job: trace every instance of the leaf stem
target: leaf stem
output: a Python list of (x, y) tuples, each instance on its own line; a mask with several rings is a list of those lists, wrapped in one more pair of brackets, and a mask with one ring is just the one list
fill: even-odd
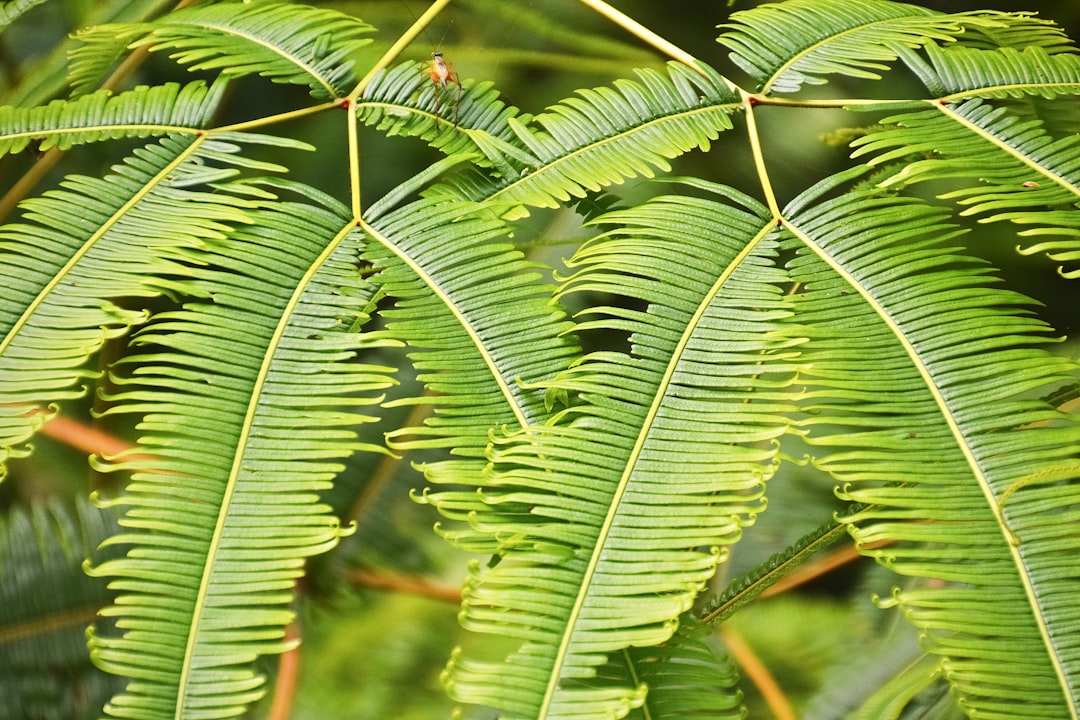
[(778, 221), (781, 217), (781, 212), (766, 168), (758, 129), (754, 112), (754, 107), (756, 103), (755, 96), (740, 91), (743, 99), (742, 103), (747, 121), (747, 131), (757, 173), (767, 205), (770, 211)]
[(269, 116), (204, 130), (209, 135), (230, 132), (239, 132), (287, 121), (298, 118), (336, 108), (341, 108), (342, 100), (334, 100), (316, 105)]
[(355, 102), (361, 95), (376, 75), (387, 67), (426, 27), (452, 0), (436, 0), (400, 37), (371, 68), (347, 97), (351, 101)]

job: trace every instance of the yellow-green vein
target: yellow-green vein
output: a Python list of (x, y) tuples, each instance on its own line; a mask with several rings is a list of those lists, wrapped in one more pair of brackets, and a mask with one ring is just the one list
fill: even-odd
[(205, 135), (201, 134), (196, 136), (192, 143), (180, 153), (116, 211), (107, 222), (94, 232), (82, 246), (59, 270), (42, 289), (12, 326), (7, 335), (0, 340), (0, 356), (6, 351), (10, 344), (44, 301), (80, 262), (90, 250), (112, 227), (121, 218), (147, 195), (177, 167), (196, 151), (205, 139)]
[(419, 277), (454, 316), (470, 338), (505, 398), (521, 428), (529, 427), (529, 421), (492, 355), (476, 329), (460, 311), (457, 305), (440, 284), (418, 263), (388, 238), (363, 220), (358, 220), (357, 224), (367, 232), (369, 236), (376, 240), (389, 250), (404, 263)]
[[(495, 201), (499, 196), (512, 190), (520, 185), (530, 182), (539, 175), (556, 168), (574, 158), (587, 153), (606, 144), (630, 137), (651, 127), (673, 120), (698, 116), (726, 108), (735, 109), (739, 107), (739, 103), (725, 103), (698, 107), (672, 114), (668, 114), (633, 127), (601, 140), (571, 151), (565, 155), (561, 155), (533, 171), (493, 192), (485, 201)], [(524, 202), (516, 204), (529, 204)]]
[(565, 659), (580, 615), (591, 586), (608, 535), (635, 470), (637, 462), (643, 450), (678, 365), (682, 360), (687, 345), (692, 338), (711, 303), (733, 274), (766, 236), (774, 229), (771, 223), (761, 229), (730, 262), (705, 295), (687, 324), (686, 328), (672, 352), (671, 357), (657, 386), (653, 401), (642, 422), (642, 426), (626, 461), (624, 470), (615, 489), (607, 513), (596, 539), (591, 557), (583, 575), (578, 594), (570, 611), (541, 706), (538, 717), (545, 718), (558, 686), (561, 673), (561, 666)]
[(179, 720), (186, 716), (187, 709), (182, 704), (188, 682), (200, 624), (212, 575), (231, 501), (243, 463), (244, 454), (238, 450), (246, 446), (274, 358), (297, 305), (310, 284), (312, 279), (341, 242), (354, 228), (351, 222), (340, 231), (311, 265), (297, 284), (291, 297), (282, 311), (277, 327), (268, 342), (260, 368), (252, 388), (251, 395), (242, 426), (237, 439), (237, 449), (227, 480), (212, 538), (207, 551), (207, 560), (200, 582), (178, 682), (174, 717)]
[[(1049, 657), (1062, 688), (1068, 689), (1067, 676), (1039, 604), (1035, 591), (1024, 568), (1024, 564), (1018, 545), (1004, 517), (1001, 506), (973, 450), (967, 441), (943, 394), (938, 389), (937, 382), (917, 350), (894, 318), (860, 282), (828, 253), (795, 225), (785, 221), (785, 226), (844, 280), (874, 311), (901, 345), (903, 349), (920, 375), (938, 407), (949, 430), (979, 486), (1000, 529), (1020, 578)], [(1080, 720), (1076, 700), (1064, 689), (1063, 694), (1066, 699), (1072, 720)]]
[(943, 102), (933, 102), (932, 104), (943, 114), (948, 118), (1004, 151), (1018, 161), (1077, 196), (1080, 197), (1080, 187), (1058, 174), (1045, 167), (1012, 146), (1005, 141), (961, 116)]

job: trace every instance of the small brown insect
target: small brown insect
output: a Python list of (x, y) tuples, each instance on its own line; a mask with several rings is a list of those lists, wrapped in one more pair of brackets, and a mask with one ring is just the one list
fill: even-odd
[(436, 89), (436, 113), (438, 113), (442, 92), (448, 91), (448, 84), (455, 84), (457, 88), (454, 106), (455, 110), (454, 122), (457, 123), (460, 100), (462, 87), (457, 73), (452, 71), (452, 65), (445, 60), (441, 51), (434, 51), (430, 62), (425, 64), (425, 69)]

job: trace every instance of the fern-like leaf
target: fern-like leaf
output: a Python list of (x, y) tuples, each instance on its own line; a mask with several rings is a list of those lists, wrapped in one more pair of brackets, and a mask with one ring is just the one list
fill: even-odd
[[(416, 349), (412, 359), (422, 381), (436, 395), (395, 401), (399, 403), (431, 403), (437, 407), (437, 416), (428, 419), (424, 428), (406, 428), (388, 435), (400, 448), (453, 447), (456, 454), (481, 456), (491, 430), (501, 424), (522, 427), (547, 418), (543, 392), (520, 384), (546, 378), (565, 368), (578, 354), (577, 346), (566, 334), (570, 327), (562, 310), (550, 302), (551, 290), (533, 264), (525, 260), (521, 252), (504, 241), (506, 229), (501, 222), (469, 216), (469, 205), (424, 199), (399, 208), (367, 227), (370, 240), (364, 256), (379, 271), (377, 277), (387, 295), (397, 300), (396, 307), (382, 313), (388, 320), (387, 333)], [(529, 354), (512, 351), (522, 343), (529, 344)], [(428, 474), (440, 472), (432, 465)]]
[(668, 642), (656, 647), (633, 647), (615, 654), (608, 666), (600, 668), (598, 674), (602, 683), (607, 668), (621, 663), (636, 682), (644, 683), (648, 688), (648, 694), (642, 707), (634, 710), (627, 716), (628, 720), (742, 720), (748, 714), (742, 702), (742, 693), (737, 689), (738, 675), (734, 663), (722, 651), (715, 639), (706, 635), (703, 628), (684, 616), (681, 620), (679, 630)]
[(741, 100), (715, 72), (706, 69), (707, 75), (701, 75), (680, 64), (671, 63), (668, 76), (652, 70), (638, 70), (638, 81), (618, 80), (613, 88), (601, 87), (584, 91), (534, 118), (507, 118), (522, 156), (532, 159), (526, 164), (514, 156), (516, 172), (495, 178), (473, 174), (455, 180), (448, 189), (451, 197), (479, 200), (506, 210), (508, 218), (527, 214), (523, 207), (554, 207), (634, 176), (652, 177), (656, 169), (669, 170), (668, 160), (696, 148), (707, 149), (721, 131), (732, 128), (730, 114), (738, 110)]
[[(1031, 397), (1032, 391), (1075, 380), (1076, 365), (1041, 348), (1050, 329), (1026, 313), (1026, 297), (991, 287), (991, 272), (951, 243), (958, 233), (942, 210), (898, 197), (874, 197), (860, 190), (828, 200), (816, 189), (793, 203), (784, 219), (800, 255), (789, 267), (806, 291), (795, 297), (801, 333), (809, 339), (804, 352), (808, 441), (817, 448), (816, 464), (838, 479), (840, 498), (867, 505), (847, 518), (859, 549), (899, 573), (931, 581), (895, 592), (884, 604), (898, 606), (925, 635), (924, 645), (937, 656), (963, 707), (974, 717), (1075, 718), (1080, 674), (1080, 650), (1065, 629), (1074, 616), (1070, 607), (1080, 576), (1071, 545), (1080, 501), (1080, 466), (1074, 455), (1080, 436), (1080, 423)], [(985, 669), (996, 662), (1024, 683), (1002, 682)], [(883, 541), (891, 543), (872, 551), (867, 545)]]
[[(996, 107), (978, 97), (963, 101), (935, 104), (933, 108), (886, 117), (886, 128), (854, 141), (856, 155), (873, 154), (870, 164), (878, 164), (920, 153), (928, 156), (907, 163), (902, 170), (885, 181), (886, 186), (900, 186), (937, 179), (965, 179), (970, 185), (942, 196), (965, 205), (964, 215), (984, 215), (983, 221), (1008, 221), (1037, 227), (1020, 232), (1021, 236), (1053, 235), (1057, 238), (1027, 247), (1025, 253), (1046, 252), (1055, 260), (1072, 263), (1080, 258), (1080, 219), (1062, 208), (1076, 208), (1080, 194), (1080, 138), (1074, 135), (1055, 138), (1046, 133), (1041, 120), (1016, 117), (1007, 106)], [(1072, 270), (1066, 276), (1077, 277), (1080, 271)]]
[(237, 717), (261, 694), (263, 681), (252, 666), (257, 655), (286, 651), (285, 626), (291, 619), (290, 594), (307, 558), (335, 546), (343, 530), (318, 497), (355, 451), (380, 449), (358, 440), (354, 427), (373, 419), (362, 411), (380, 401), (379, 391), (393, 384), (389, 369), (351, 360), (363, 349), (389, 343), (359, 334), (378, 288), (362, 280), (356, 263), (360, 235), (344, 210), (282, 201), (271, 210), (251, 210), (252, 227), (235, 232), (221, 252), (189, 252), (193, 279), (167, 284), (175, 290), (213, 299), (160, 314), (134, 341), (159, 350), (132, 358), (132, 375), (115, 379), (121, 388), (111, 413), (141, 413), (140, 458), (119, 459), (108, 467), (135, 471), (125, 494), (109, 504), (129, 507), (120, 524), (131, 530), (111, 538), (109, 543), (133, 546), (127, 556), (90, 569), (93, 575), (113, 578), (108, 586), (122, 594), (103, 614), (116, 617), (122, 637), (92, 636), (91, 655), (102, 668), (137, 680), (105, 708), (112, 717)]
[(750, 10), (733, 13), (719, 41), (732, 51), (731, 59), (757, 82), (761, 93), (794, 93), (805, 84), (825, 84), (829, 74), (876, 80), (897, 58), (898, 47), (919, 48), (937, 41), (950, 41), (963, 33), (968, 24), (995, 24), (971, 15), (946, 15), (908, 4), (875, 0), (838, 0), (824, 4), (813, 0), (789, 0), (783, 3), (769, 3)]
[(152, 23), (126, 24), (99, 26), (82, 35), (83, 47), (72, 59), (71, 75), (78, 88), (102, 74), (102, 68), (115, 62), (115, 39), (127, 40), (130, 47), (147, 47), (152, 51), (171, 51), (170, 58), (192, 70), (217, 70), (230, 77), (258, 74), (278, 83), (307, 85), (315, 99), (332, 100), (345, 96), (356, 82), (352, 71), (353, 55), (372, 40), (366, 37), (375, 29), (355, 18), (331, 10), (271, 1), (247, 4), (225, 3), (185, 8), (169, 14)]
[(932, 44), (924, 48), (927, 59), (923, 59), (913, 52), (902, 52), (903, 59), (936, 98), (953, 100), (961, 97), (1016, 98), (1035, 96), (1052, 99), (1062, 95), (1076, 95), (1080, 90), (1080, 56), (1072, 54), (1052, 54), (1043, 48), (1035, 46), (1025, 47), (1021, 50), (1008, 47), (990, 50), (975, 49), (962, 46), (942, 48)]
[(1063, 29), (1051, 20), (1037, 17), (1035, 12), (1025, 11), (1005, 13), (987, 11), (979, 14), (995, 21), (994, 23), (981, 23), (969, 25), (966, 32), (957, 38), (957, 45), (979, 49), (1014, 48), (1020, 50), (1031, 48), (1038, 48), (1051, 54), (1076, 52), (1076, 46)]
[(471, 152), (487, 159), (476, 164), (492, 168), (503, 174), (517, 174), (513, 168), (535, 162), (534, 158), (519, 147), (508, 121), (517, 115), (517, 109), (504, 104), (490, 82), (472, 83), (466, 81), (461, 88), (452, 84), (447, 88), (433, 83), (421, 64), (409, 62), (377, 74), (366, 87), (357, 105), (357, 115), (365, 123), (390, 136), (399, 135), (420, 137), (448, 155)]
[[(115, 299), (158, 296), (146, 279), (176, 272), (172, 251), (223, 240), (232, 226), (246, 224), (252, 201), (227, 191), (214, 194), (187, 188), (202, 183), (217, 183), (223, 191), (244, 164), (268, 171), (277, 167), (241, 158), (236, 144), (204, 136), (168, 137), (141, 149), (103, 178), (71, 176), (57, 189), (23, 203), (25, 222), (0, 227), (0, 276), (8, 279), (6, 291), (0, 296), (0, 462), (11, 453), (55, 410), (54, 403), (84, 394), (81, 383), (97, 375), (85, 363), (107, 340), (120, 336), (147, 318), (143, 311), (119, 306)], [(168, 228), (164, 232), (147, 233), (147, 228)]]
[(118, 530), (115, 513), (95, 508), (83, 497), (72, 508), (55, 501), (33, 505), (27, 509), (17, 506), (0, 519), (0, 663), (0, 690), (5, 701), (0, 717), (87, 720), (98, 717), (101, 706), (118, 687), (118, 682), (94, 668), (86, 657), (85, 628), (96, 620), (96, 612), (110, 600), (104, 586), (83, 574), (81, 564), (108, 536)]
[[(606, 216), (607, 223), (625, 227), (584, 246), (573, 262), (579, 268), (563, 292), (614, 290), (650, 305), (648, 311), (610, 311), (578, 328), (620, 328), (632, 332), (633, 354), (596, 353), (548, 385), (550, 391), (581, 394), (581, 400), (546, 423), (495, 438), (491, 466), (478, 492), (445, 491), (428, 496), (442, 511), (468, 520), (471, 544), (495, 546), (498, 552), (487, 567), (472, 566), (462, 616), (466, 629), (518, 639), (523, 645), (504, 661), (495, 663), (458, 653), (447, 673), (448, 690), (460, 702), (495, 705), (509, 718), (621, 717), (645, 701), (647, 686), (625, 681), (598, 685), (597, 672), (609, 653), (666, 642), (730, 544), (761, 508), (762, 481), (771, 473), (775, 449), (769, 441), (785, 431), (782, 396), (793, 369), (784, 356), (790, 340), (770, 334), (774, 320), (786, 314), (779, 286), (787, 276), (773, 266), (774, 246), (765, 237), (773, 228), (767, 217), (713, 200), (674, 198)], [(762, 209), (747, 198), (732, 194), (761, 213)], [(524, 597), (544, 597), (542, 603), (520, 602)], [(739, 330), (724, 331), (735, 320)]]
[(193, 133), (208, 123), (220, 102), (227, 83), (216, 82), (208, 88), (201, 80), (182, 86), (174, 82), (152, 87), (142, 86), (115, 95), (105, 89), (72, 101), (56, 100), (45, 106), (28, 108), (0, 107), (0, 155), (19, 152), (34, 142), (37, 152), (56, 147), (64, 151), (75, 145), (125, 137), (139, 138), (154, 135)]

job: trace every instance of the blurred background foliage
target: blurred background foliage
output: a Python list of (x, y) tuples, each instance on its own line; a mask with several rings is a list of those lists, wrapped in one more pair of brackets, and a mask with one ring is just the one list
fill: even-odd
[[(408, 498), (423, 482), (410, 465), (423, 457), (394, 460), (360, 455), (326, 499), (359, 530), (337, 549), (313, 562), (297, 603), (302, 644), (290, 718), (417, 719), (447, 717), (451, 708), (439, 685), (439, 674), (454, 645), (476, 641), (458, 632), (456, 596), (467, 561), (431, 532), (437, 517)], [(94, 670), (85, 657), (84, 630), (105, 600), (104, 588), (82, 575), (81, 563), (115, 527), (115, 517), (87, 503), (88, 490), (116, 493), (123, 478), (98, 476), (88, 465), (87, 452), (112, 452), (134, 439), (130, 424), (92, 418), (93, 396), (66, 409), (65, 415), (101, 434), (78, 442), (66, 431), (35, 439), (39, 451), (30, 459), (12, 462), (0, 499), (0, 719), (95, 718), (116, 681)], [(868, 601), (873, 593), (886, 594), (897, 579), (866, 560), (858, 560), (742, 609), (729, 624), (728, 642), (746, 639), (748, 656), (757, 658), (778, 685), (768, 707), (755, 682), (744, 682), (752, 717), (843, 718), (902, 663), (918, 661), (915, 633)], [(665, 59), (575, 0), (455, 0), (404, 55), (419, 61), (440, 49), (463, 79), (492, 80), (508, 102), (534, 114), (576, 90), (632, 76), (634, 67), (660, 67)], [(33, 7), (0, 37), (0, 103), (37, 104), (65, 95), (65, 67), (70, 33), (90, 24), (148, 18), (174, 5), (162, 0), (56, 0)], [(836, 110), (769, 108), (761, 116), (766, 158), (781, 200), (846, 165), (847, 148), (827, 141), (829, 133), (869, 123), (868, 116)], [(830, 483), (806, 467), (789, 465), (770, 485), (770, 507), (737, 548), (716, 587), (746, 571), (829, 518), (835, 508)], [(714, 39), (730, 13), (760, 4), (746, 0), (617, 0), (613, 5), (737, 81), (745, 81)], [(345, 138), (337, 118), (325, 113), (273, 129), (319, 145), (318, 153), (272, 150), (294, 177), (346, 199), (346, 164), (327, 160), (346, 156)], [(1046, 305), (1047, 320), (1068, 335), (1076, 329), (1074, 304), (1065, 301), (1068, 288), (1044, 259), (1019, 257), (1009, 228), (1001, 226), (998, 241), (977, 248), (1015, 284)], [(365, 206), (437, 156), (414, 138), (384, 138), (366, 127), (361, 140)], [(710, 151), (678, 158), (672, 172), (712, 178), (761, 197), (738, 117)], [(536, 259), (557, 268), (582, 236), (580, 215), (567, 209), (534, 213), (517, 237)], [(360, 64), (377, 58), (427, 7), (417, 0), (357, 0), (312, 3), (361, 17), (381, 31)], [(263, 116), (308, 103), (305, 90), (248, 77), (234, 83), (220, 123)], [(1068, 0), (1028, 3), (1000, 0), (936, 0), (914, 3), (944, 11), (985, 9), (1034, 11), (1061, 24), (1075, 37), (1080, 30), (1080, 2)], [(66, 155), (32, 191), (37, 194), (70, 173), (100, 174), (129, 148), (115, 142), (80, 147)], [(813, 91), (835, 97), (905, 97), (920, 92), (912, 79), (896, 71), (877, 84), (843, 78)], [(191, 78), (164, 57), (150, 56), (125, 82), (125, 86)], [(938, 691), (913, 701), (906, 716), (946, 720), (957, 715), (945, 693)], [(7, 193), (38, 159), (28, 152), (0, 160), (0, 193)], [(663, 181), (638, 180), (612, 190), (605, 204), (672, 191)], [(407, 408), (388, 411), (385, 423), (364, 429), (374, 438), (400, 423)], [(269, 696), (251, 715), (265, 718), (273, 700)], [(106, 349), (100, 365), (125, 351), (120, 345)], [(416, 392), (415, 383), (403, 376), (402, 393)], [(278, 673), (277, 659), (265, 661), (267, 674)], [(43, 653), (49, 657), (45, 676), (38, 670)]]

